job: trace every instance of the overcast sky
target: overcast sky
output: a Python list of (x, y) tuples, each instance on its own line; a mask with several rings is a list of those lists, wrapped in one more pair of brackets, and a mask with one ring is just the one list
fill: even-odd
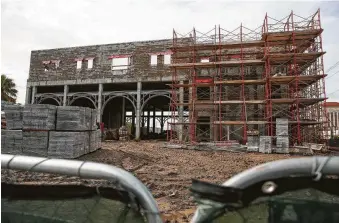
[[(19, 92), (18, 102), (24, 103), (25, 97), (25, 87), (29, 69), (30, 51), (32, 50), (87, 45), (112, 43), (145, 40), (171, 38), (173, 28), (183, 33), (188, 32), (195, 26), (197, 30), (207, 31), (219, 24), (225, 29), (232, 30), (238, 27), (242, 21), (244, 26), (254, 29), (262, 24), (266, 11), (269, 16), (279, 19), (287, 16), (292, 9), (296, 14), (306, 17), (316, 12), (317, 8), (321, 8), (321, 22), (324, 29), (323, 38), (323, 48), (327, 52), (324, 58), (325, 71), (339, 60), (339, 2), (238, 2), (203, 0), (190, 1), (180, 0), (123, 0), (117, 1), (109, 0), (1, 0), (1, 72), (6, 74), (13, 78), (18, 86)], [(339, 72), (339, 65), (328, 73), (332, 77), (326, 78), (327, 93), (331, 101), (339, 100)]]

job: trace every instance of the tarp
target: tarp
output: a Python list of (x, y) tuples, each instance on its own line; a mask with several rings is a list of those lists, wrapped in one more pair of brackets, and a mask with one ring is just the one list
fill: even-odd
[(21, 185), (2, 183), (1, 189), (1, 222), (9, 222), (13, 223), (20, 222), (94, 222), (146, 222), (144, 217), (139, 208), (138, 202), (128, 192), (108, 187), (90, 187), (79, 185)]

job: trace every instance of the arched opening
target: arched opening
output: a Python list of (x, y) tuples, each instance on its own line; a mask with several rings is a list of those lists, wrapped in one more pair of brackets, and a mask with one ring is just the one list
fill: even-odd
[(142, 106), (141, 119), (141, 139), (153, 139), (166, 140), (167, 132), (167, 122), (168, 118), (171, 114), (170, 113), (170, 97), (167, 95), (155, 95), (146, 100)]
[(44, 98), (46, 99), (42, 99), (39, 104), (47, 104), (51, 105), (60, 106), (58, 101), (56, 99), (52, 98)]
[(96, 108), (94, 102), (88, 98), (84, 97), (80, 97), (78, 98), (77, 98), (73, 101), (70, 103), (70, 106), (88, 107), (94, 109)]
[[(103, 106), (102, 119), (103, 124), (104, 122), (105, 129), (107, 129), (107, 132), (115, 132), (122, 126), (126, 126), (129, 134), (134, 135), (135, 135), (135, 108), (132, 102), (127, 98), (120, 96), (116, 96), (118, 97), (113, 97), (106, 102)], [(111, 139), (117, 139), (116, 136), (111, 136), (110, 140)]]

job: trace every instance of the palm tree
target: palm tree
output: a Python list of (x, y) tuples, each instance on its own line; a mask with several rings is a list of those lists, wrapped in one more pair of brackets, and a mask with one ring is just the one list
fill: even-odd
[(16, 99), (18, 91), (17, 92), (16, 86), (13, 80), (13, 79), (7, 77), (6, 75), (2, 74), (1, 77), (1, 100), (11, 102), (16, 102)]

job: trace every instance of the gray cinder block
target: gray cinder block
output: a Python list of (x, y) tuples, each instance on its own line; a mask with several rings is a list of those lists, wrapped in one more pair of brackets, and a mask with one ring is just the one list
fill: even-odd
[(41, 156), (46, 157), (47, 155), (48, 147), (49, 135), (49, 131), (24, 131), (23, 134), (23, 153), (24, 155)]
[(18, 130), (22, 129), (23, 121), (23, 107), (18, 105), (8, 105), (4, 107), (5, 116), (6, 120), (6, 129), (11, 130)]
[(27, 105), (24, 107), (23, 114), (23, 129), (26, 130), (55, 130), (56, 115), (56, 111), (57, 107), (53, 105), (35, 104), (31, 105)]
[(60, 132), (52, 131), (51, 130), (50, 135), (48, 150), (48, 156), (50, 157), (65, 158), (76, 158), (86, 154), (87, 151), (89, 151), (89, 136), (88, 132)]
[(2, 130), (1, 133), (1, 153), (8, 154), (22, 154), (22, 147), (23, 135), (22, 130)]
[(66, 107), (58, 107), (57, 110), (57, 115), (56, 130), (65, 131), (88, 131), (92, 129), (93, 128), (92, 117), (92, 113), (93, 113), (92, 109), (88, 108), (80, 107), (68, 106), (64, 106)]
[(91, 131), (90, 134), (90, 152), (92, 152), (100, 148), (101, 148), (101, 131), (99, 130), (95, 130), (97, 131)]
[(97, 130), (97, 111), (96, 109), (92, 109), (91, 112), (91, 130)]

